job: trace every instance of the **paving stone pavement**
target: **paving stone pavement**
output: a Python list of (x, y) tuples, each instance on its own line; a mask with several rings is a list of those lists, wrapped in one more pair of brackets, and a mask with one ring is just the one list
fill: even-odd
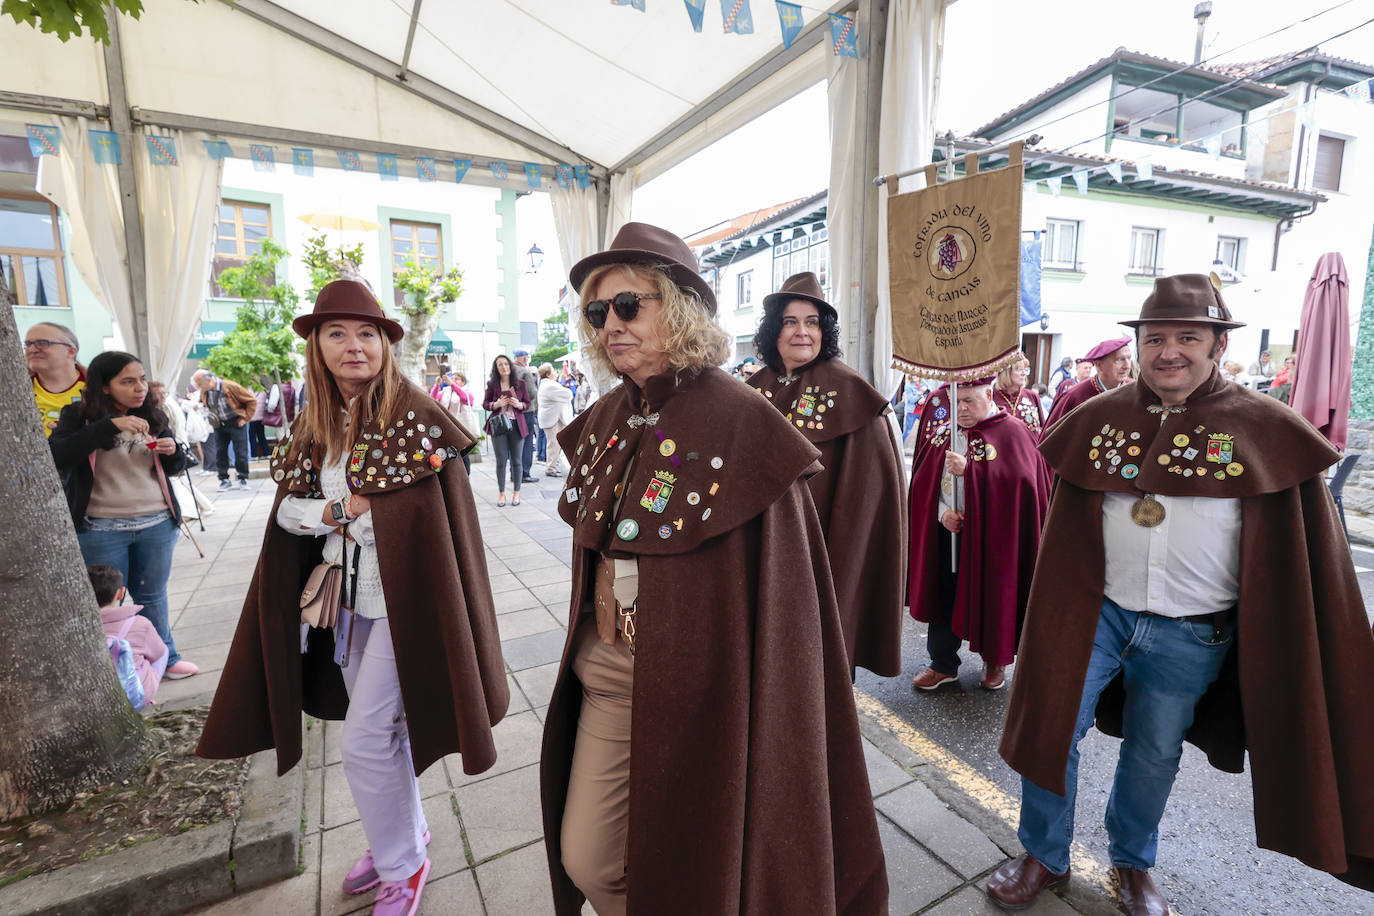
[[(491, 459), (473, 466), (473, 481), (511, 686), (511, 710), (495, 730), (498, 758), (490, 772), (466, 776), (456, 755), (423, 773), (420, 790), (432, 833), (432, 870), (420, 914), (485, 914), (489, 916), (541, 916), (552, 912), (539, 811), (537, 767), (543, 719), (565, 640), (571, 542), (556, 510), (562, 480), (545, 478), (523, 487), (521, 506), (498, 508)], [(868, 727), (864, 749), (889, 871), (891, 913), (951, 916), (999, 913), (985, 894), (986, 878), (999, 863), (1020, 851), (1008, 829), (983, 831), (943, 802), (920, 777), (926, 762)], [(215, 492), (211, 477), (196, 477), (197, 486), (216, 504), (202, 531), (191, 523), (204, 558), (186, 538), (177, 545), (169, 590), (174, 636), (183, 654), (201, 666), (200, 676), (163, 683), (158, 699), (161, 709), (209, 702), (217, 684), (267, 524), (274, 493), (269, 481), (254, 478), (250, 491)], [(367, 845), (343, 775), (339, 755), (341, 724), (310, 720), (306, 738), (306, 803), (302, 862), (298, 876), (198, 911), (216, 916), (269, 913), (335, 915), (371, 911), (371, 894), (348, 898), (338, 889), (345, 872)], [(1061, 897), (1046, 893), (1028, 913), (1038, 916), (1075, 913)]]

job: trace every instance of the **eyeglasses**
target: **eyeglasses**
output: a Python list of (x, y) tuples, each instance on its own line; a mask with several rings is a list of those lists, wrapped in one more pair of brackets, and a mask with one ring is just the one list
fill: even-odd
[(656, 294), (641, 294), (630, 292), (621, 292), (609, 300), (595, 300), (587, 302), (584, 306), (584, 314), (589, 324), (595, 329), (603, 329), (611, 307), (619, 319), (626, 322), (634, 321), (639, 311), (641, 299), (655, 300), (661, 297)]
[(37, 339), (33, 340), (24, 340), (24, 350), (33, 349), (46, 350), (55, 345), (71, 346), (75, 350), (75, 346), (66, 341), (57, 341), (45, 339)]

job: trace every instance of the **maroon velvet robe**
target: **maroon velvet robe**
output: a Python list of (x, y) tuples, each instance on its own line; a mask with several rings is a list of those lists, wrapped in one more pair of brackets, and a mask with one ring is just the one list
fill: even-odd
[(1043, 427), (1047, 430), (1070, 411), (1089, 399), (1104, 391), (1096, 377), (1093, 377), (1083, 382), (1074, 384), (1060, 393), (1054, 400)]
[[(1039, 547), (1041, 526), (1047, 509), (1050, 487), (1049, 469), (1036, 449), (1035, 437), (1024, 424), (1002, 410), (966, 430), (968, 463), (964, 476), (964, 525), (959, 537), (960, 553), (957, 588), (950, 620), (952, 629), (990, 664), (1010, 664), (1014, 658)], [(938, 538), (951, 536), (938, 520), (937, 510), (950, 433), (948, 423), (917, 450), (910, 494), (909, 605), (914, 618), (928, 622), (944, 612), (938, 605)]]
[(1014, 395), (995, 387), (993, 397), (995, 406), (1006, 411), (1023, 422), (1038, 440), (1045, 426), (1045, 414), (1039, 398), (1033, 390), (1023, 386)]

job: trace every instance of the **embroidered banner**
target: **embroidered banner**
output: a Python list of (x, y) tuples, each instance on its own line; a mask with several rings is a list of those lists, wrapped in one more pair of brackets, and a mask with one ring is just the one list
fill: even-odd
[[(966, 178), (936, 185), (937, 167), (927, 166), (927, 188), (888, 198), (888, 246), (895, 368), (946, 381), (966, 381), (996, 372), (1015, 359), (1019, 345), (1020, 240), (1023, 179), (1022, 143), (1010, 147), (1008, 167), (979, 174), (976, 153), (965, 157)], [(888, 182), (891, 193), (898, 183)]]

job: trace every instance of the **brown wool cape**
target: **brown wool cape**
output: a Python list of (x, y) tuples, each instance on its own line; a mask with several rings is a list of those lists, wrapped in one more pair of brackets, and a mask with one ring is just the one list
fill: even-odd
[[(643, 393), (628, 381), (607, 393), (558, 436), (573, 466), (559, 510), (575, 531), (569, 637), (546, 718), (541, 764), (544, 829), (556, 913), (579, 915), (584, 898), (562, 867), (561, 828), (582, 690), (571, 668), (570, 646), (588, 607), (589, 569), (599, 552), (639, 559), (627, 851), (628, 911), (633, 916), (673, 914), (886, 914), (886, 870), (866, 773), (841, 629), (820, 525), (802, 474), (814, 469), (817, 451), (755, 393), (715, 368), (650, 378)], [(618, 512), (613, 489), (630, 466)], [(639, 530), (629, 541), (618, 536), (629, 519)], [(646, 412), (648, 422), (630, 427), (628, 417)]]
[[(475, 442), (437, 403), (413, 386), (391, 427), (369, 424), (354, 441), (346, 466), (350, 490), (369, 496), (383, 587), (416, 774), (447, 754), (461, 753), (465, 773), (478, 774), (493, 765), (496, 754), (490, 728), (505, 715), (509, 696), (480, 531), (468, 479), (458, 456)], [(274, 521), (281, 501), (287, 494), (320, 496), (315, 466), (286, 438), (272, 458), (272, 475), (279, 485), (259, 559), (197, 753), (208, 758), (232, 758), (276, 747), (279, 775), (291, 769), (301, 756), (301, 712), (333, 720), (344, 718), (348, 702), (341, 671), (332, 659), (333, 630), (310, 630), (307, 655), (300, 654), (299, 597), (305, 578), (320, 556), (325, 538), (289, 534)]]
[[(1060, 477), (1049, 511), (1022, 637), (1000, 750), (1011, 767), (1045, 790), (1064, 793), (1067, 758), (1104, 593), (1104, 550), (1101, 525), (1102, 492), (1238, 498), (1243, 509), (1236, 643), (1219, 677), (1199, 703), (1187, 739), (1205, 752), (1214, 767), (1239, 774), (1249, 754), (1258, 845), (1292, 856), (1360, 887), (1374, 890), (1374, 681), (1374, 643), (1346, 541), (1322, 473), (1338, 456), (1327, 441), (1296, 413), (1273, 400), (1222, 380), (1214, 367), (1211, 378), (1189, 397), (1182, 413), (1151, 413), (1160, 399), (1142, 381), (1093, 398), (1048, 431), (1040, 449)], [(1100, 698), (1095, 719), (1100, 730), (1120, 737), (1123, 695), (1120, 675)]]
[(811, 363), (786, 378), (772, 368), (761, 369), (749, 380), (819, 452), (823, 470), (807, 480), (825, 537), (851, 667), (861, 666), (883, 677), (901, 673), (901, 635), (906, 579), (907, 518), (902, 455), (887, 418), (890, 408), (887, 399), (851, 368), (834, 358)]

